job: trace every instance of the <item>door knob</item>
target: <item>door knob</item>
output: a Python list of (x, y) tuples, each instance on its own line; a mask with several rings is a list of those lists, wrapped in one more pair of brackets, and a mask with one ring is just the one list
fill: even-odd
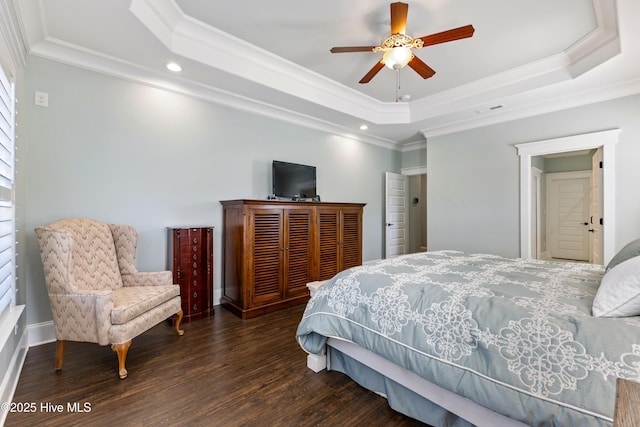
[(584, 222), (583, 225), (588, 225), (589, 223), (588, 222)]
[(394, 224), (390, 223), (385, 224), (388, 226), (392, 226)]

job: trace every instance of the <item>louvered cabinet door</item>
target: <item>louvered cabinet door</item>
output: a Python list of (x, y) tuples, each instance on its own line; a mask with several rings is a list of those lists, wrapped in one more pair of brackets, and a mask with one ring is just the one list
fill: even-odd
[(319, 249), (319, 280), (328, 280), (340, 271), (362, 264), (362, 208), (318, 208)]
[(283, 211), (274, 209), (256, 209), (251, 211), (249, 227), (253, 245), (252, 251), (250, 296), (251, 306), (257, 306), (274, 301), (279, 301), (283, 293), (282, 278), (282, 254), (284, 246), (283, 237)]
[(347, 208), (342, 209), (341, 224), (341, 243), (340, 247), (342, 252), (341, 257), (341, 263), (340, 270), (342, 270), (361, 265), (362, 263), (362, 209), (356, 209)]
[(313, 281), (312, 276), (312, 242), (313, 238), (312, 234), (313, 212), (313, 208), (302, 208), (298, 209), (287, 209), (284, 211), (285, 215), (285, 231), (284, 236), (285, 240), (284, 261), (284, 284), (285, 298), (304, 295), (308, 295), (307, 283)]
[(339, 265), (340, 211), (332, 208), (317, 208), (317, 221), (319, 245), (319, 271), (318, 280), (328, 280), (340, 271)]

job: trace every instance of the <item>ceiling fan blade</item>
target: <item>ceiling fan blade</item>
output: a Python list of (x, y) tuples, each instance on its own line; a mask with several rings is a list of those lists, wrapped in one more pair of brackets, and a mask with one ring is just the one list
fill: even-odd
[(408, 11), (408, 4), (399, 2), (390, 4), (391, 28), (391, 34), (395, 34), (399, 33), (404, 34), (406, 30), (406, 26)]
[(428, 46), (447, 42), (470, 37), (472, 36), (475, 30), (472, 25), (468, 25), (461, 27), (426, 36), (419, 38), (424, 42), (424, 46)]
[(419, 58), (415, 54), (411, 61), (407, 65), (415, 71), (424, 79), (432, 77), (435, 73), (435, 71)]
[(369, 82), (384, 66), (383, 62), (378, 62), (359, 82), (360, 84), (364, 84)]
[(353, 46), (349, 47), (334, 47), (330, 49), (331, 54), (332, 53), (339, 53), (360, 52), (371, 52), (377, 46)]

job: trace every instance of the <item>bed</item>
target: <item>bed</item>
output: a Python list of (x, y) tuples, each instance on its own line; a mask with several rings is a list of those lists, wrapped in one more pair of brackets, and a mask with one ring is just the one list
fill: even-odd
[(613, 422), (617, 377), (640, 382), (640, 302), (620, 293), (637, 291), (640, 274), (640, 257), (629, 256), (607, 267), (583, 263), (542, 261), (449, 251), (435, 251), (397, 257), (343, 271), (317, 289), (309, 301), (296, 333), (296, 338), (303, 349), (316, 357), (326, 357), (328, 369), (343, 372), (365, 387), (386, 397), (392, 408), (433, 426), (501, 425), (611, 426)]

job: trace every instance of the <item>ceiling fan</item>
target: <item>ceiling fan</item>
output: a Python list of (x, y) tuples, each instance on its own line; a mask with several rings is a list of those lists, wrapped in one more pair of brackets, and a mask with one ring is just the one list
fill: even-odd
[(413, 53), (410, 49), (418, 49), (423, 47), (471, 37), (475, 30), (472, 24), (413, 39), (405, 33), (408, 10), (408, 4), (400, 2), (390, 4), (391, 35), (379, 46), (367, 46), (333, 47), (330, 53), (369, 52), (384, 52), (382, 59), (358, 82), (362, 84), (367, 83), (385, 66), (392, 69), (399, 69), (407, 65), (419, 74), (422, 78), (426, 79), (434, 75), (435, 71)]

